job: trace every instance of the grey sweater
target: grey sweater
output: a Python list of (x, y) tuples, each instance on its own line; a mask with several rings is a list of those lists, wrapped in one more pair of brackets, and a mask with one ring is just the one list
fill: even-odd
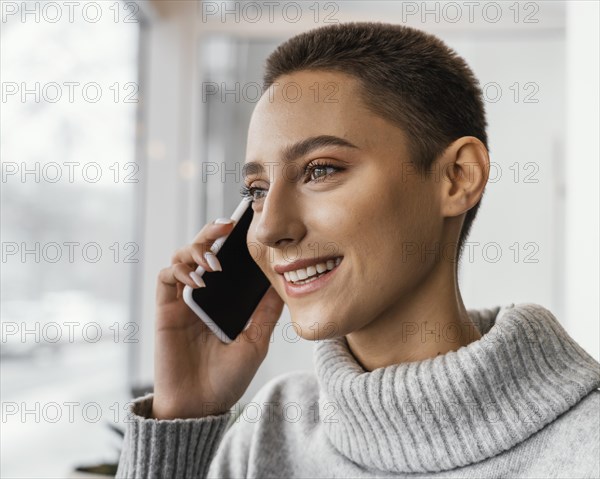
[(117, 474), (118, 478), (283, 477), (368, 477), (501, 478), (511, 477), (548, 478), (600, 478), (600, 369), (600, 365), (570, 337), (550, 311), (536, 304), (526, 303), (467, 312), (482, 333), (482, 338), (456, 351), (421, 361), (397, 364), (367, 372), (355, 361), (344, 337), (314, 342), (314, 372), (292, 372), (274, 378), (265, 385), (237, 418), (231, 412), (199, 419), (151, 420), (152, 394), (137, 399), (132, 406)]

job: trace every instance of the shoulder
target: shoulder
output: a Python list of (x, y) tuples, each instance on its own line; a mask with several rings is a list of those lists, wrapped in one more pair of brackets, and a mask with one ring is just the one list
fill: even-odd
[(318, 398), (318, 382), (315, 373), (308, 371), (298, 370), (279, 375), (267, 381), (255, 396), (253, 400), (261, 400), (265, 399), (274, 400), (293, 400), (305, 402)]
[(589, 447), (595, 447), (596, 451), (600, 446), (600, 389), (596, 389), (592, 391), (555, 421), (557, 432), (565, 434), (565, 438), (579, 442), (583, 439), (589, 441)]
[(305, 446), (307, 438), (318, 426), (318, 382), (315, 374), (308, 371), (293, 371), (276, 376), (265, 383), (249, 402), (234, 411), (233, 420), (219, 448), (210, 477), (286, 477), (294, 475), (294, 465), (297, 456), (296, 451)]
[(306, 428), (311, 430), (318, 424), (319, 404), (319, 390), (317, 378), (313, 372), (305, 371), (292, 371), (277, 376), (267, 381), (248, 403), (244, 404), (241, 410), (236, 411), (236, 421), (241, 429), (251, 430), (253, 435), (288, 434), (290, 428), (296, 430), (297, 424), (305, 424)]
[(545, 465), (551, 465), (556, 474), (572, 477), (600, 477), (600, 389), (595, 389), (567, 411), (536, 434), (539, 439), (538, 454), (538, 467)]
[(247, 418), (255, 416), (254, 425), (260, 427), (271, 427), (284, 422), (289, 423), (291, 418), (295, 418), (299, 421), (308, 416), (314, 409), (318, 410), (319, 387), (316, 375), (312, 372), (299, 370), (281, 374), (267, 381), (256, 394), (249, 403), (245, 404), (241, 414)]
[(266, 382), (252, 398), (248, 403), (238, 403), (230, 410), (231, 416), (225, 442), (236, 442), (240, 448), (243, 442), (248, 449), (258, 436), (271, 435), (275, 432), (281, 432), (291, 424), (299, 421), (310, 415), (307, 411), (312, 411), (316, 402), (318, 410), (318, 382), (314, 373), (307, 371), (292, 371), (277, 376)]

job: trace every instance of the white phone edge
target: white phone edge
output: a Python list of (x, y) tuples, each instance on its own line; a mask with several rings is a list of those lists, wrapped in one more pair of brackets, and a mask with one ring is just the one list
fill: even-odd
[[(229, 344), (233, 342), (223, 331), (193, 299), (192, 293), (194, 289), (186, 284), (183, 291), (183, 297), (184, 301), (190, 308), (222, 342)], [(231, 231), (233, 230), (247, 209), (252, 204), (249, 198), (243, 198), (236, 208), (230, 218), (234, 221), (234, 226)], [(231, 232), (227, 234), (216, 239), (210, 249), (215, 254), (218, 252)], [(196, 272), (201, 276), (205, 273), (205, 269), (201, 266), (197, 266)], [(245, 328), (250, 320), (248, 317), (248, 321), (245, 326)]]

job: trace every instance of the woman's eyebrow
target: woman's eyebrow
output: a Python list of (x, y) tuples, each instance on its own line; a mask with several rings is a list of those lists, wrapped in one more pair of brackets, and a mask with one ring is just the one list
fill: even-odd
[[(317, 149), (328, 146), (337, 146), (341, 147), (354, 148), (358, 149), (358, 147), (347, 140), (333, 135), (320, 135), (306, 138), (284, 148), (281, 155), (282, 161), (287, 164), (307, 155)], [(251, 174), (263, 173), (264, 169), (263, 165), (259, 162), (252, 161), (245, 164), (242, 169), (242, 176), (245, 177)]]

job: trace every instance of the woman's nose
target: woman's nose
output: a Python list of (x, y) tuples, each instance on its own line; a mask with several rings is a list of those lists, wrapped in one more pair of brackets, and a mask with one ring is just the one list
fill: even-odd
[(256, 214), (258, 222), (256, 229), (256, 240), (267, 246), (274, 248), (283, 248), (291, 244), (295, 244), (299, 242), (305, 234), (305, 230), (301, 216), (301, 206), (295, 194), (292, 190), (292, 185), (274, 182), (269, 189), (263, 200), (262, 209)]

